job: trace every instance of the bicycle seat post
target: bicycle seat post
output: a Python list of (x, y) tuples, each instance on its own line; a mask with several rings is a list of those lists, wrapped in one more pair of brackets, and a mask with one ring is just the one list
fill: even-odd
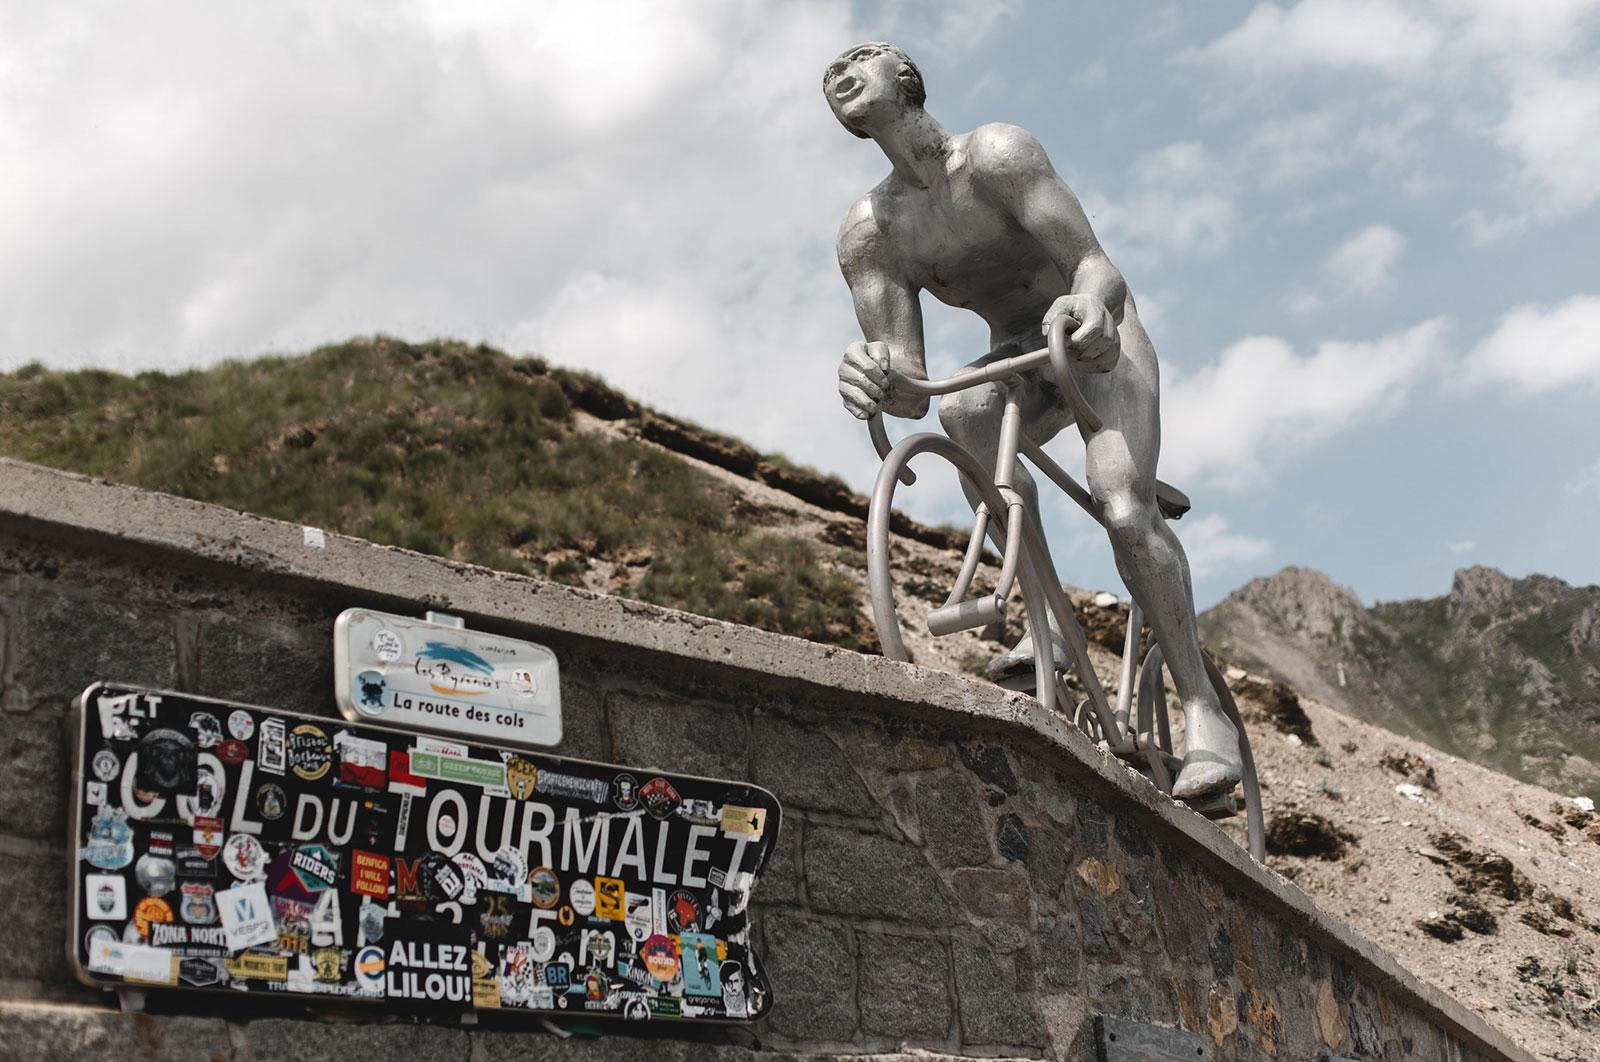
[[(1010, 381), (1005, 384), (1005, 407), (1003, 415), (994, 476), (996, 484), (1005, 495), (1012, 490), (1022, 425), (1021, 405), (1016, 384)], [(1008, 494), (1008, 502), (1012, 500)]]

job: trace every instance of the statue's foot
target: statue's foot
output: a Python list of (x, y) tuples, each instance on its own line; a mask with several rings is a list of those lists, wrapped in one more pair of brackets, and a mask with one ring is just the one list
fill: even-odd
[[(1017, 679), (1033, 679), (1035, 674), (1034, 647), (1031, 627), (1013, 648), (993, 658), (987, 666), (987, 673), (991, 681), (1012, 686)], [(1051, 621), (1052, 646), (1057, 669), (1064, 667), (1068, 658), (1068, 652), (1064, 639)]]
[(1242, 778), (1242, 761), (1237, 730), (1219, 708), (1210, 704), (1193, 704), (1185, 708), (1186, 734), (1186, 753), (1172, 792), (1174, 799), (1195, 801), (1231, 791)]

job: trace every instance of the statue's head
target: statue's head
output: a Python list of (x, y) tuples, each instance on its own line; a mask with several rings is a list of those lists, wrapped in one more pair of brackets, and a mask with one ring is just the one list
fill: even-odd
[(917, 65), (898, 47), (888, 42), (868, 42), (849, 48), (824, 70), (823, 88), (829, 104), (842, 125), (860, 138), (870, 137), (873, 128), (911, 108), (922, 108), (926, 98), (924, 83)]

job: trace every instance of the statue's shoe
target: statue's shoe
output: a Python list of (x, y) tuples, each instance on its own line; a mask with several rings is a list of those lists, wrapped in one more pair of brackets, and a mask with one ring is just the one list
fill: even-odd
[(1197, 801), (1231, 791), (1242, 778), (1242, 768), (1236, 764), (1229, 764), (1208, 757), (1203, 759), (1187, 755), (1171, 793), (1176, 800)]
[(1242, 778), (1242, 762), (1237, 731), (1232, 722), (1218, 709), (1186, 711), (1186, 754), (1172, 792), (1174, 799), (1194, 801), (1231, 791)]
[[(987, 666), (987, 674), (991, 681), (1012, 689), (1032, 690), (1035, 684), (1034, 646), (1031, 628), (1013, 648), (993, 658)], [(1052, 644), (1057, 670), (1067, 666), (1068, 650), (1062, 637), (1051, 622)]]

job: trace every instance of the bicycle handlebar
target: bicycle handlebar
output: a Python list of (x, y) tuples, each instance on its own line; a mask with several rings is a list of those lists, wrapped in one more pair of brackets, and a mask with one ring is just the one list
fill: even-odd
[[(1075, 327), (1080, 323), (1063, 313), (1053, 320), (1049, 329), (1047, 346), (1035, 351), (966, 368), (942, 380), (918, 380), (890, 370), (890, 390), (925, 397), (941, 396), (985, 383), (999, 382), (1049, 363), (1054, 371), (1054, 379), (1075, 419), (1092, 434), (1103, 429), (1103, 420), (1083, 396), (1072, 375), (1066, 345), (1068, 325)], [(876, 412), (868, 419), (868, 429), (880, 459), (886, 458), (892, 448), (881, 412)], [(907, 469), (902, 472), (901, 482), (908, 486), (915, 482), (915, 476)]]

